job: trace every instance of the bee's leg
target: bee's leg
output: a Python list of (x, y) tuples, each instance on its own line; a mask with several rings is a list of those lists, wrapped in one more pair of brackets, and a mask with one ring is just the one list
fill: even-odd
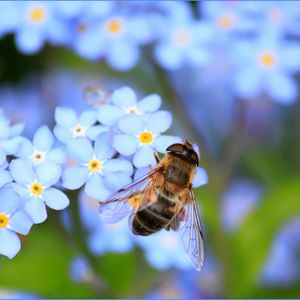
[(159, 161), (160, 163), (160, 158), (157, 152), (153, 152), (154, 157), (158, 165)]

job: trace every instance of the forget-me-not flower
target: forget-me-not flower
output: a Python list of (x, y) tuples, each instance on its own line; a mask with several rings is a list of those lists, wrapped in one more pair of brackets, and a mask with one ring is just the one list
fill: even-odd
[(57, 124), (54, 128), (54, 133), (58, 140), (63, 143), (67, 143), (71, 139), (82, 137), (87, 137), (92, 140), (94, 140), (100, 132), (107, 131), (108, 129), (107, 127), (100, 125), (94, 125), (96, 122), (96, 110), (91, 109), (83, 111), (78, 118), (73, 109), (65, 107), (58, 107), (55, 111), (55, 120)]
[(21, 247), (20, 240), (17, 233), (24, 235), (28, 234), (33, 223), (31, 219), (28, 214), (24, 211), (21, 198), (19, 196), (11, 187), (5, 187), (0, 189), (0, 254), (4, 255), (12, 259), (19, 251)]
[(46, 205), (51, 208), (57, 210), (61, 210), (65, 208), (69, 205), (69, 200), (65, 194), (52, 186), (57, 183), (61, 175), (61, 168), (59, 165), (49, 162), (37, 165), (36, 169), (34, 171), (33, 164), (27, 159), (22, 158), (14, 160), (10, 163), (10, 168), (11, 174), (16, 183), (11, 184), (14, 188), (21, 196), (24, 200), (24, 205), (25, 209), (35, 223), (42, 223), (47, 218)]
[(93, 147), (91, 143), (87, 138), (81, 137), (76, 139), (72, 139), (67, 143), (68, 151), (71, 157), (77, 161), (79, 165), (68, 168), (63, 172), (63, 186), (69, 189), (77, 189), (84, 185), (85, 185), (85, 191), (89, 196), (101, 201), (105, 200), (110, 195), (112, 191), (117, 189), (131, 182), (131, 177), (133, 170), (131, 163), (126, 160), (117, 158), (117, 159), (112, 158), (115, 153), (115, 151), (110, 143), (108, 133), (101, 133), (97, 138)]
[(172, 114), (164, 110), (145, 115), (143, 119), (141, 116), (133, 115), (127, 115), (120, 119), (118, 123), (118, 127), (122, 134), (116, 134), (113, 139), (113, 144), (116, 150), (121, 154), (126, 156), (133, 155), (133, 163), (137, 168), (147, 166), (150, 164), (154, 166), (156, 163), (153, 154), (154, 150), (163, 153), (170, 144), (181, 142), (181, 138), (168, 135), (160, 135), (169, 128), (172, 122)]
[(66, 158), (66, 154), (62, 148), (52, 148), (54, 141), (54, 137), (48, 127), (44, 125), (37, 130), (33, 138), (33, 142), (28, 145), (27, 149), (27, 153), (24, 153), (24, 157), (27, 157), (34, 165), (38, 165), (49, 161), (58, 164), (63, 164)]
[(161, 100), (160, 96), (156, 94), (152, 94), (145, 97), (139, 101), (137, 101), (137, 97), (133, 89), (126, 87), (122, 87), (114, 91), (110, 97), (111, 103), (99, 106), (98, 111), (97, 118), (99, 122), (105, 125), (111, 126), (115, 124), (123, 116), (129, 114), (144, 115), (144, 114), (153, 112), (158, 110), (161, 104)]
[(292, 104), (296, 99), (298, 90), (296, 82), (292, 75), (300, 70), (300, 47), (298, 43), (291, 41), (287, 41), (279, 40), (272, 35), (268, 36), (265, 35), (256, 40), (250, 41), (237, 42), (234, 47), (235, 51), (233, 53), (237, 69), (234, 74), (233, 83), (234, 90), (239, 97), (249, 98), (256, 97), (262, 92), (266, 92), (272, 98), (282, 104)]
[(1, 188), (8, 183), (12, 181), (12, 178), (9, 171), (7, 170), (6, 169), (8, 165), (6, 158), (6, 154), (0, 147), (0, 188)]

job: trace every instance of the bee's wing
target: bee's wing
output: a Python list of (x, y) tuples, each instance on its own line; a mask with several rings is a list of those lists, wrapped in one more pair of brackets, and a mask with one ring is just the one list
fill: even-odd
[(200, 271), (203, 265), (204, 261), (204, 249), (203, 232), (200, 218), (200, 214), (198, 206), (193, 192), (191, 189), (189, 196), (188, 202), (185, 206), (184, 214), (186, 220), (184, 224), (180, 230), (182, 233), (182, 240), (185, 248), (195, 268)]
[(119, 221), (126, 216), (133, 213), (145, 208), (155, 201), (156, 199), (155, 183), (159, 177), (160, 173), (158, 167), (142, 177), (138, 179), (132, 183), (122, 188), (113, 194), (111, 196), (107, 201), (100, 203), (99, 213), (103, 221), (107, 223), (114, 223)]

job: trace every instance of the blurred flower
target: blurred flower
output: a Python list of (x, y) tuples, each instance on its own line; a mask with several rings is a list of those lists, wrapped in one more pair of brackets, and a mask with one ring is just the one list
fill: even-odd
[(221, 217), (225, 228), (227, 231), (232, 232), (238, 227), (247, 216), (258, 204), (261, 198), (262, 191), (260, 187), (256, 184), (250, 181), (242, 180), (233, 182), (223, 196), (222, 201)]
[(133, 115), (127, 115), (120, 119), (118, 123), (118, 127), (122, 134), (116, 134), (113, 139), (113, 145), (119, 153), (126, 156), (133, 155), (133, 164), (138, 168), (150, 165), (155, 166), (156, 163), (153, 154), (154, 150), (163, 153), (170, 144), (181, 142), (180, 138), (174, 136), (164, 135), (160, 134), (164, 132), (171, 126), (172, 120), (172, 114), (166, 111), (159, 111), (147, 115), (143, 119), (141, 116)]
[(171, 70), (175, 70), (180, 68), (185, 65), (199, 66), (208, 64), (211, 58), (210, 52), (208, 47), (213, 37), (213, 32), (211, 26), (205, 23), (192, 21), (186, 21), (181, 23), (180, 24), (176, 18), (172, 23), (169, 19), (165, 24), (163, 33), (161, 39), (155, 47), (154, 52), (156, 58), (160, 65), (165, 68)]
[(92, 140), (94, 140), (100, 132), (106, 131), (107, 129), (106, 127), (99, 125), (93, 126), (96, 122), (96, 110), (86, 110), (77, 118), (75, 111), (73, 109), (65, 107), (58, 107), (55, 111), (55, 120), (57, 124), (54, 128), (54, 133), (58, 139), (63, 143), (67, 143), (71, 139), (82, 137), (87, 137)]
[(33, 143), (27, 146), (27, 153), (23, 152), (24, 153), (23, 157), (25, 157), (32, 161), (35, 166), (47, 162), (51, 162), (57, 164), (63, 164), (66, 158), (66, 154), (61, 148), (57, 148), (51, 149), (54, 143), (54, 139), (53, 135), (50, 131), (47, 126), (44, 125), (37, 130), (33, 138)]
[(145, 97), (140, 101), (138, 103), (135, 91), (128, 87), (123, 87), (115, 90), (112, 94), (110, 98), (111, 100), (111, 104), (106, 104), (99, 106), (98, 111), (98, 115), (97, 117), (98, 121), (105, 125), (115, 125), (119, 119), (123, 116), (128, 114), (143, 115), (149, 113), (154, 112), (158, 110), (161, 104), (161, 100), (160, 96), (156, 94), (152, 94)]
[(290, 104), (295, 101), (298, 92), (296, 82), (292, 75), (300, 70), (300, 45), (296, 42), (280, 40), (267, 33), (257, 40), (251, 40), (236, 42), (234, 46), (234, 57), (237, 69), (234, 74), (233, 83), (234, 92), (240, 97), (245, 98), (250, 98), (259, 96), (261, 92), (266, 92), (270, 97), (282, 104)]
[(298, 283), (300, 276), (300, 261), (299, 257), (300, 251), (300, 233), (300, 218), (298, 217), (288, 222), (280, 231), (275, 238), (270, 252), (262, 271), (261, 278), (262, 283), (270, 285), (281, 286), (286, 286)]
[(8, 183), (12, 181), (12, 178), (9, 171), (7, 170), (6, 169), (8, 165), (6, 158), (6, 155), (4, 151), (0, 148), (0, 188), (1, 188)]
[(17, 290), (12, 290), (0, 289), (0, 299), (37, 299), (37, 297), (35, 295), (21, 291)]
[(89, 196), (103, 201), (114, 191), (131, 182), (131, 178), (130, 177), (133, 171), (131, 163), (129, 161), (122, 159), (111, 159), (115, 152), (110, 143), (109, 138), (107, 133), (102, 133), (96, 139), (94, 148), (88, 139), (81, 137), (69, 141), (67, 145), (69, 153), (79, 164), (75, 167), (67, 168), (62, 175), (64, 188), (73, 189), (77, 189), (85, 184), (85, 191)]
[(180, 239), (180, 235), (178, 232), (162, 230), (155, 234), (150, 236), (145, 237), (135, 236), (136, 242), (145, 252), (145, 256), (149, 264), (155, 268), (159, 270), (164, 270), (172, 268), (176, 268), (181, 270), (185, 270), (192, 269), (192, 265), (189, 258), (187, 253)]
[(38, 165), (34, 171), (33, 165), (28, 159), (16, 159), (11, 162), (10, 167), (11, 174), (16, 183), (12, 184), (16, 192), (24, 199), (25, 203), (24, 205), (25, 209), (35, 223), (42, 223), (47, 218), (46, 205), (52, 209), (59, 210), (66, 208), (69, 204), (69, 200), (66, 195), (57, 189), (50, 187), (59, 181), (61, 174), (61, 169), (58, 165), (48, 162)]
[(0, 254), (4, 255), (12, 259), (19, 251), (21, 247), (20, 240), (17, 233), (25, 235), (29, 232), (32, 225), (33, 224), (31, 219), (26, 212), (22, 209), (22, 200), (11, 187), (5, 187), (0, 189)]
[(77, 256), (71, 261), (70, 268), (70, 274), (72, 279), (76, 282), (87, 282), (93, 277), (93, 273), (90, 265), (86, 258), (83, 256)]
[(101, 219), (98, 212), (99, 202), (96, 200), (89, 197), (84, 193), (80, 193), (80, 215), (82, 222), (87, 229), (88, 233), (87, 241), (89, 248), (94, 254), (99, 255), (110, 251), (115, 252), (126, 252), (131, 250), (133, 246), (133, 236), (129, 228), (127, 219), (117, 223), (113, 224), (105, 224)]

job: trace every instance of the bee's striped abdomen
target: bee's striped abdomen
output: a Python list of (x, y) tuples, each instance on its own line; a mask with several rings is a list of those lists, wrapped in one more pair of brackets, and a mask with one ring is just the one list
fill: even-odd
[(139, 235), (146, 236), (154, 233), (166, 227), (170, 222), (174, 216), (176, 203), (172, 202), (163, 192), (159, 192), (157, 197), (157, 201), (148, 207), (140, 211), (135, 214), (132, 220), (132, 230), (134, 234)]

